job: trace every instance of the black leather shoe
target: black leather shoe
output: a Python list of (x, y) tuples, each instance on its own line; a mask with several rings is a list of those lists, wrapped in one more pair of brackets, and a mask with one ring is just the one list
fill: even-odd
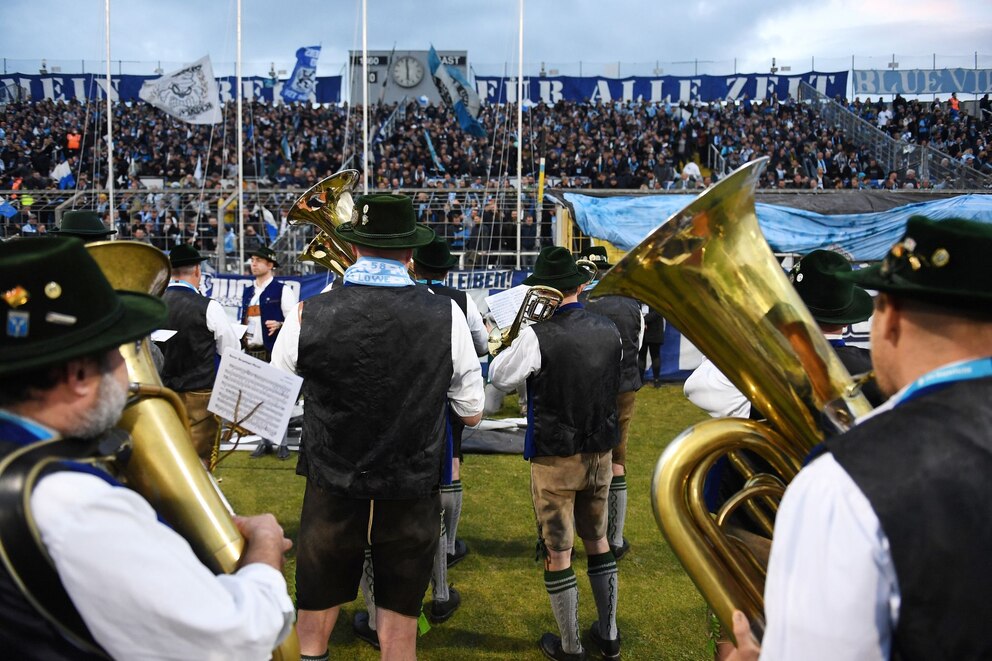
[(380, 645), (377, 632), (370, 627), (369, 620), (369, 613), (366, 611), (359, 611), (355, 613), (353, 620), (353, 631), (357, 637), (371, 645), (374, 649), (379, 650)]
[(251, 453), (251, 458), (258, 458), (263, 456), (272, 452), (272, 444), (268, 441), (264, 440), (260, 440), (257, 445), (256, 449)]
[(629, 542), (626, 538), (622, 538), (623, 542), (621, 546), (611, 546), (611, 550), (614, 555), (616, 560), (619, 560), (623, 557), (629, 552), (630, 548)]
[(426, 611), (426, 618), (433, 624), (439, 624), (448, 620), (460, 606), (461, 602), (461, 598), (459, 592), (449, 585), (449, 599), (443, 602), (437, 601), (431, 601)]
[(276, 455), (278, 459), (283, 460), (289, 459), (290, 455), (290, 451), (288, 445), (279, 445), (276, 451)]
[(585, 649), (577, 653), (567, 653), (562, 649), (560, 637), (551, 633), (544, 633), (539, 641), (539, 647), (546, 657), (556, 661), (585, 661), (586, 657)]
[(600, 634), (598, 620), (590, 625), (589, 636), (593, 643), (600, 651), (604, 659), (611, 660), (616, 660), (620, 659), (620, 638), (619, 631), (617, 638), (613, 640), (604, 639)]
[(454, 553), (447, 554), (447, 567), (449, 568), (459, 563), (469, 552), (467, 545), (462, 539), (456, 539), (454, 546)]

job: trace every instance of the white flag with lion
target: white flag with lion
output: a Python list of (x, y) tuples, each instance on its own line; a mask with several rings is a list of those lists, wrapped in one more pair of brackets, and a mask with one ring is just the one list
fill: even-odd
[(139, 92), (139, 97), (177, 119), (194, 124), (214, 124), (220, 122), (222, 118), (219, 100), (219, 89), (208, 55), (199, 60), (178, 70), (165, 74), (159, 78), (145, 82)]

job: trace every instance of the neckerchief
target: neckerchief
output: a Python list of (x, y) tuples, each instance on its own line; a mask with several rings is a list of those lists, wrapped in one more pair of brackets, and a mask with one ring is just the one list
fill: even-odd
[(402, 287), (413, 286), (414, 282), (409, 275), (405, 265), (395, 260), (369, 257), (360, 257), (352, 266), (347, 269), (344, 275), (344, 281), (346, 285), (361, 285), (385, 287)]

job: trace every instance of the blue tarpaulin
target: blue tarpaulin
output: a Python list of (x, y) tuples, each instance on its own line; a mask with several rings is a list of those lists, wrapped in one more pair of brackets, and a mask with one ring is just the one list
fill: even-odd
[[(902, 237), (907, 219), (914, 215), (923, 215), (936, 220), (957, 217), (992, 223), (992, 195), (971, 194), (940, 200), (906, 205), (881, 212), (857, 214), (829, 215), (774, 205), (756, 203), (756, 212), (759, 224), (773, 252), (803, 254), (818, 248), (839, 250), (854, 260), (878, 260), (883, 258), (891, 246)], [(696, 195), (678, 195), (595, 197), (574, 193), (565, 193), (561, 196), (572, 206), (577, 224), (586, 235), (608, 241), (619, 249), (630, 250), (662, 223), (695, 199)]]

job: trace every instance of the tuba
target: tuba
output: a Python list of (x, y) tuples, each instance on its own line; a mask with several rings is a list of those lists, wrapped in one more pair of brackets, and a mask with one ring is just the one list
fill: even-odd
[(503, 350), (510, 346), (519, 333), (525, 321), (529, 324), (547, 320), (553, 315), (563, 299), (562, 293), (558, 290), (548, 286), (538, 285), (532, 287), (527, 291), (516, 316), (510, 327), (506, 329), (493, 328), (488, 339), (488, 345), (489, 353), (494, 357)]
[[(244, 550), (244, 539), (234, 523), (230, 507), (212, 477), (203, 466), (192, 444), (184, 407), (176, 394), (163, 385), (151, 357), (148, 337), (120, 346), (128, 372), (131, 396), (118, 425), (132, 437), (131, 456), (119, 475), (130, 487), (147, 499), (167, 523), (187, 540), (199, 559), (215, 573), (234, 573)], [(170, 270), (168, 258), (159, 250), (147, 244), (130, 241), (106, 241), (88, 244), (87, 248), (114, 289), (145, 293), (160, 296), (168, 285)], [(299, 644), (294, 630), (272, 655), (278, 661), (299, 659)]]
[(299, 197), (287, 215), (287, 220), (291, 225), (310, 224), (314, 225), (320, 230), (299, 256), (298, 260), (316, 263), (341, 276), (355, 260), (351, 246), (337, 238), (333, 231), (336, 226), (351, 219), (354, 205), (353, 192), (360, 174), (357, 170), (343, 170), (318, 182)]
[[(651, 486), (655, 520), (682, 564), (727, 631), (732, 631), (732, 610), (744, 610), (759, 638), (764, 629), (763, 594), (767, 556), (778, 501), (811, 449), (823, 439), (823, 429), (842, 431), (871, 408), (789, 282), (760, 231), (755, 210), (755, 189), (768, 158), (762, 158), (742, 166), (658, 227), (604, 276), (590, 296), (618, 294), (637, 298), (658, 310), (704, 353), (767, 418), (767, 423), (734, 419), (713, 419), (691, 427), (670, 443), (658, 461)], [(703, 502), (704, 482), (714, 464), (723, 457), (739, 475), (745, 486), (725, 501), (715, 514)], [(738, 512), (750, 521), (750, 530), (737, 529), (730, 521)]]

